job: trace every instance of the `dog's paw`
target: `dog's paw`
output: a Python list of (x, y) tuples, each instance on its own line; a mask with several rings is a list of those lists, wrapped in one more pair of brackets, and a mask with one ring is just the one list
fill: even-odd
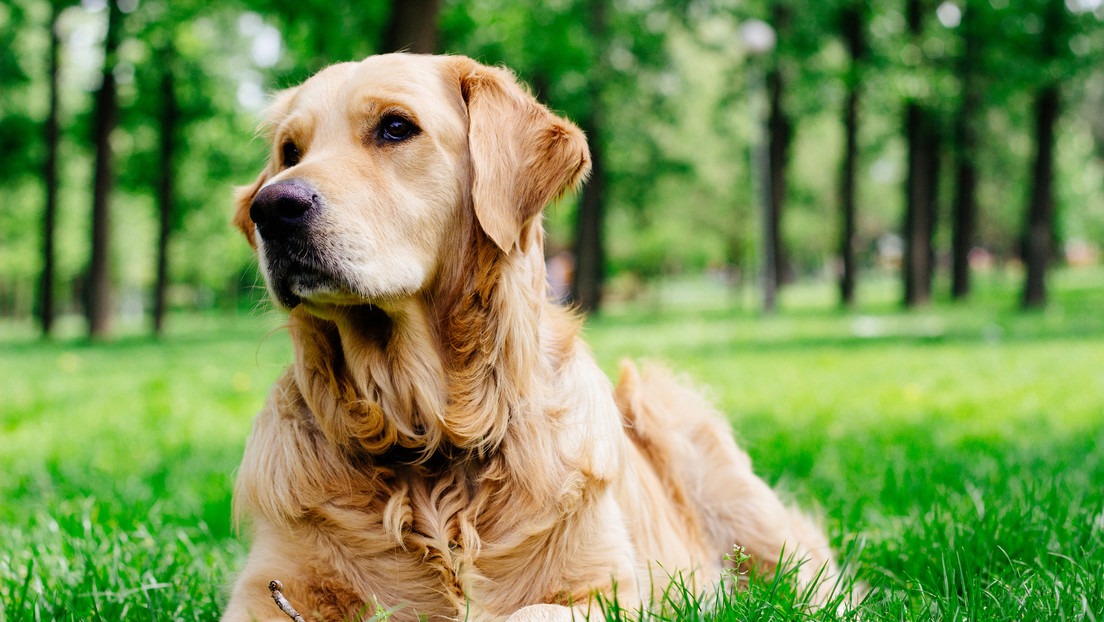
[(551, 604), (539, 604), (525, 607), (515, 612), (507, 618), (505, 622), (570, 622), (575, 621), (584, 622), (586, 617), (567, 607)]

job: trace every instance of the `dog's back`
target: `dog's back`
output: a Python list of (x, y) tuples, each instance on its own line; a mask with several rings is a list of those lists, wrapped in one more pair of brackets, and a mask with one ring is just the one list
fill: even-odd
[[(662, 367), (651, 364), (641, 373), (634, 364), (625, 360), (615, 392), (616, 401), (624, 419), (626, 430), (638, 454), (635, 460), (639, 470), (650, 469), (652, 475), (641, 479), (661, 485), (663, 498), (676, 510), (682, 529), (658, 530), (645, 529), (638, 537), (643, 559), (672, 559), (669, 555), (649, 555), (653, 546), (657, 553), (671, 550), (668, 541), (681, 531), (689, 531), (687, 551), (695, 556), (693, 586), (709, 585), (717, 581), (735, 547), (740, 547), (764, 571), (772, 571), (779, 561), (799, 561), (798, 580), (810, 585), (821, 575), (826, 578), (838, 574), (827, 539), (813, 520), (795, 509), (787, 508), (772, 489), (753, 472), (749, 457), (735, 442), (731, 428), (700, 391)], [(656, 504), (634, 503), (638, 491), (628, 488), (623, 503), (638, 506), (640, 524), (647, 524)], [(831, 581), (819, 581), (816, 588), (825, 599), (832, 588)], [(687, 566), (678, 566), (684, 574)]]

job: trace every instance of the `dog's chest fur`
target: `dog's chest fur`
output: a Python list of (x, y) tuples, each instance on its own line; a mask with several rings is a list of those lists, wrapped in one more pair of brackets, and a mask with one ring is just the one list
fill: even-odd
[[(539, 330), (531, 319), (508, 334), (500, 351), (485, 343), (473, 352), (495, 352), (494, 360), (442, 363), (434, 349), (412, 347), (428, 329), (423, 314), (413, 313), (389, 328), (386, 341), (363, 338), (362, 330), (343, 333), (330, 323), (295, 317), (291, 328), (298, 358), (255, 423), (239, 475), (237, 497), (242, 512), (265, 520), (253, 549), (275, 547), (272, 564), (302, 576), (300, 585), (309, 592), (304, 608), (320, 611), (319, 619), (340, 619), (403, 603), (404, 617), (498, 619), (532, 602), (584, 602), (592, 588), (616, 578), (624, 586), (634, 576), (632, 543), (611, 487), (621, 467), (625, 441), (608, 382), (574, 336), (578, 325), (565, 315), (546, 330), (550, 336), (524, 359), (518, 354)], [(413, 467), (389, 452), (405, 445), (434, 448), (441, 457)]]
[[(372, 613), (376, 605), (371, 599), (376, 598), (384, 606), (399, 602), (423, 615), (453, 615), (464, 607), (465, 577), (476, 564), (471, 548), (478, 552), (478, 536), (471, 514), (474, 480), (473, 473), (459, 473), (455, 470), (431, 474), (413, 466), (394, 469), (378, 469), (361, 491), (337, 496), (308, 510), (304, 523), (315, 535), (310, 539), (322, 545), (314, 550), (319, 557), (344, 561), (336, 574), (322, 569), (318, 574), (344, 578), (347, 585), (341, 588), (335, 581), (320, 584), (315, 591), (319, 602), (346, 600), (332, 603), (343, 612), (368, 609), (362, 613)], [(389, 599), (388, 591), (395, 591), (395, 600)]]
[[(581, 527), (599, 521), (621, 523), (616, 506), (607, 496), (605, 479), (566, 464), (551, 474), (524, 467), (531, 450), (521, 438), (509, 437), (499, 452), (487, 458), (448, 459), (438, 467), (432, 459), (423, 466), (383, 465), (384, 457), (351, 460), (329, 441), (314, 422), (290, 376), (255, 423), (238, 484), (251, 513), (265, 518), (266, 527), (258, 531), (258, 544), (276, 548), (288, 564), (290, 576), (301, 575), (301, 582), (284, 580), (287, 585), (304, 585), (299, 605), (322, 619), (341, 619), (404, 603), (396, 620), (423, 615), (444, 619), (463, 618), (466, 612), (508, 613), (528, 602), (569, 601), (583, 597), (593, 577), (571, 576), (578, 572), (552, 553), (561, 540), (585, 542), (598, 534)], [(610, 546), (622, 546), (628, 539), (590, 543), (594, 555), (608, 555)], [(532, 579), (524, 582), (509, 580), (523, 572)], [(601, 579), (618, 570), (603, 565)], [(578, 595), (570, 587), (580, 585)]]

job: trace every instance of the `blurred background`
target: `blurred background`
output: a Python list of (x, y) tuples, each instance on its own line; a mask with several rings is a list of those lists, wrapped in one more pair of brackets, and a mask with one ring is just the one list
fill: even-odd
[(792, 283), (818, 282), (845, 307), (875, 290), (911, 307), (936, 298), (969, 298), (973, 277), (1013, 283), (1019, 305), (1045, 304), (1047, 270), (1059, 266), (1096, 269), (1104, 233), (1104, 0), (655, 0), (457, 1), (234, 0), (216, 3), (187, 0), (6, 0), (0, 7), (0, 140), (6, 156), (0, 169), (0, 315), (11, 330), (107, 337), (118, 331), (161, 331), (167, 311), (250, 311), (264, 295), (249, 248), (229, 224), (232, 187), (252, 181), (268, 150), (253, 134), (270, 92), (299, 82), (329, 63), (394, 50), (463, 54), (514, 69), (542, 100), (586, 129), (594, 155), (594, 173), (582, 192), (548, 211), (549, 251), (563, 294), (588, 311), (630, 300), (659, 300), (657, 282), (691, 277), (727, 294), (732, 305), (770, 311)]

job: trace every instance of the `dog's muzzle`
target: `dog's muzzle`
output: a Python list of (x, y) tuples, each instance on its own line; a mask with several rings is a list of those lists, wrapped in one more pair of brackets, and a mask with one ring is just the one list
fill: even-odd
[(259, 251), (264, 255), (263, 262), (266, 279), (274, 297), (286, 308), (291, 309), (298, 305), (303, 295), (321, 288), (328, 289), (333, 279), (323, 267), (324, 263), (319, 256), (312, 240), (311, 225), (321, 208), (321, 198), (310, 186), (295, 179), (281, 181), (262, 188), (255, 196), (250, 207), (250, 218), (256, 225), (261, 241)]

